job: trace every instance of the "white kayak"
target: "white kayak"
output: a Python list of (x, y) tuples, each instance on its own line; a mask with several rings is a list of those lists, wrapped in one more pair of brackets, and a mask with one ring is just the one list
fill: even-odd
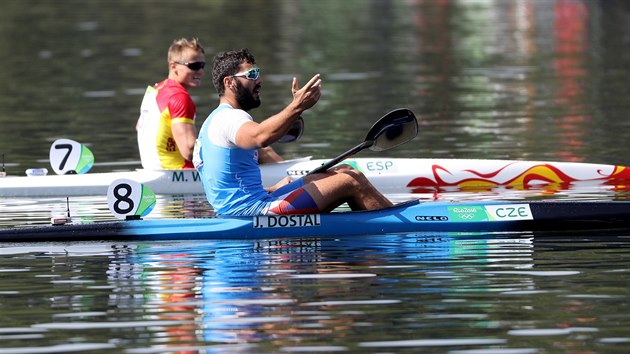
[[(630, 168), (622, 166), (586, 163), (535, 161), (499, 160), (393, 158), (353, 158), (342, 161), (362, 171), (383, 194), (427, 193), (445, 191), (485, 191), (499, 187), (508, 187), (518, 189), (525, 189), (551, 184), (560, 189), (571, 189), (582, 184), (597, 185), (620, 185), (630, 178)], [(0, 197), (90, 196), (105, 195), (110, 184), (117, 179), (130, 179), (146, 185), (159, 195), (202, 194), (203, 190), (198, 172), (194, 170), (166, 170), (160, 171), (136, 170), (134, 171), (61, 175), (0, 177)], [(306, 157), (284, 161), (283, 163), (261, 165), (263, 182), (267, 187), (287, 176), (298, 178), (329, 160)]]

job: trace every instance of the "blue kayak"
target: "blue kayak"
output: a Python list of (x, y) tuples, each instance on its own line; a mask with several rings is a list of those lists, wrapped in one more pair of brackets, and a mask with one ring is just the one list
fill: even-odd
[(205, 239), (253, 239), (343, 236), (401, 233), (446, 232), (489, 232), (555, 230), (595, 230), (630, 229), (630, 202), (598, 201), (472, 202), (460, 203), (411, 201), (378, 211), (337, 212), (321, 214), (214, 218), (198, 219), (150, 219), (19, 228), (0, 229), (0, 241), (46, 241), (101, 240), (182, 240)]

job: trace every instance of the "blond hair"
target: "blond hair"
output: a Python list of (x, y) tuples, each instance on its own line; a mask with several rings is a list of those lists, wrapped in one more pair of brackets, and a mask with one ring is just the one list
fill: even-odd
[(205, 52), (201, 44), (197, 38), (193, 38), (189, 40), (185, 38), (181, 38), (173, 41), (168, 50), (167, 58), (168, 62), (174, 61), (177, 58), (181, 57), (182, 53), (187, 49), (191, 49), (197, 52), (205, 54)]

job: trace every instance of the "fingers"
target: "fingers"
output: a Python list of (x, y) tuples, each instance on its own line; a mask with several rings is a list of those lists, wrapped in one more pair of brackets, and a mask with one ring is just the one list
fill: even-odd
[(312, 87), (317, 87), (321, 86), (321, 79), (320, 74), (315, 74), (303, 88), (304, 89), (308, 90), (309, 89)]
[(299, 89), (297, 78), (293, 77), (292, 88), (292, 92), (294, 96), (295, 94)]
[(301, 88), (299, 88), (296, 77), (293, 80), (292, 90), (294, 101), (301, 107), (302, 111), (311, 107), (320, 99), (321, 95), (321, 79), (320, 74), (316, 74)]
[(320, 89), (322, 80), (321, 79), (320, 74), (317, 74), (311, 78), (301, 89), (299, 88), (297, 79), (294, 76), (293, 81), (292, 90), (294, 94), (298, 91), (300, 90), (304, 91), (308, 91), (314, 88), (316, 89)]

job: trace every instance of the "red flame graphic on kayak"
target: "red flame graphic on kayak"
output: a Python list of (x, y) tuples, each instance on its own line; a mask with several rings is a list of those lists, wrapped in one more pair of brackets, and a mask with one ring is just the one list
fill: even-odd
[[(447, 169), (439, 165), (431, 165), (433, 178), (419, 177), (412, 180), (406, 187), (411, 188), (413, 193), (420, 193), (438, 190), (441, 190), (446, 187), (456, 187), (461, 190), (490, 190), (499, 186), (506, 186), (518, 189), (528, 189), (533, 186), (538, 186), (547, 184), (556, 186), (560, 189), (568, 189), (572, 183), (586, 180), (573, 178), (554, 165), (545, 163), (537, 165), (531, 166), (526, 170), (504, 181), (497, 181), (496, 176), (514, 163), (510, 163), (494, 171), (487, 173), (483, 173), (470, 169), (462, 170), (473, 176), (450, 182), (440, 176), (453, 176), (454, 174)], [(600, 181), (604, 184), (611, 185), (618, 185), (624, 182), (630, 180), (630, 168), (619, 166), (615, 166), (614, 171), (609, 174), (597, 169), (597, 173), (600, 177), (589, 179), (587, 181)]]

